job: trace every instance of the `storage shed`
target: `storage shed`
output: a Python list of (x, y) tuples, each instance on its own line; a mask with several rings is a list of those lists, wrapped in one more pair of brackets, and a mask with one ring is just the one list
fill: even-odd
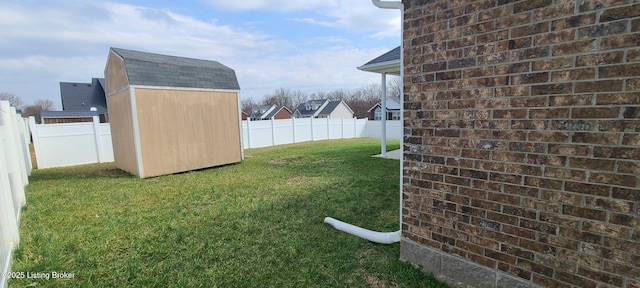
[(115, 167), (143, 178), (151, 177), (223, 165), (240, 162), (243, 158), (243, 150), (241, 140), (241, 119), (239, 99), (240, 88), (234, 70), (215, 61), (204, 60), (148, 53), (117, 48), (110, 48), (105, 71), (108, 112), (110, 116)]

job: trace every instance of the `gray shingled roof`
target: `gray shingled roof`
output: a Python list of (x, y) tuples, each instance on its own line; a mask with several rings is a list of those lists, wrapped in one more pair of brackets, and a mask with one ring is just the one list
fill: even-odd
[(283, 106), (278, 106), (268, 114), (263, 118), (269, 119), (273, 117), (282, 110), (285, 109), (290, 112), (291, 112), (287, 107)]
[(388, 73), (394, 75), (400, 75), (401, 63), (400, 64), (401, 52), (401, 47), (399, 46), (377, 57), (363, 65), (356, 68), (360, 70), (377, 73)]
[(261, 119), (266, 118), (262, 116), (268, 111), (268, 110), (272, 108), (275, 104), (271, 105), (264, 105), (252, 110), (252, 112), (249, 116), (253, 119)]
[[(400, 98), (397, 96), (388, 96), (387, 99), (386, 104), (388, 112), (389, 111), (395, 110), (399, 110), (401, 109)], [(369, 112), (377, 108), (382, 106), (382, 102), (377, 102), (374, 106), (370, 108), (367, 112)]]
[(306, 103), (313, 104), (311, 103), (315, 103), (319, 106), (321, 106), (325, 101), (326, 103), (327, 99), (323, 99), (319, 100), (310, 100), (304, 103), (301, 103), (296, 109), (301, 116), (312, 116), (316, 113), (317, 109), (315, 110), (311, 109), (307, 110), (306, 107)]
[(363, 65), (363, 66), (381, 63), (392, 61), (398, 61), (400, 60), (401, 52), (400, 46), (398, 46), (390, 51), (370, 61)]
[(318, 116), (323, 115), (330, 115), (338, 106), (341, 102), (340, 100), (335, 100), (337, 101), (330, 101), (325, 107), (318, 115)]
[(60, 89), (62, 105), (62, 110), (81, 110), (88, 111), (91, 107), (95, 107), (98, 113), (106, 113), (107, 111), (104, 86), (104, 78), (93, 78), (91, 83), (60, 82)]
[(236, 90), (240, 89), (234, 70), (216, 61), (204, 60), (189, 58), (156, 54), (117, 48), (111, 48), (112, 51), (123, 58), (129, 82), (132, 85), (193, 88), (210, 89)]

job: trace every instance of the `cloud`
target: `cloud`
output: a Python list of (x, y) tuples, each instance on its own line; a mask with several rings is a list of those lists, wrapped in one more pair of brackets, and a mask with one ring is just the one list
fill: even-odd
[(340, 89), (356, 89), (372, 83), (378, 83), (380, 75), (357, 70), (356, 67), (360, 66), (372, 59), (388, 51), (385, 47), (366, 50), (356, 48), (349, 45), (337, 45), (327, 49), (306, 51), (291, 55), (256, 59), (252, 62), (234, 63), (234, 67), (237, 71), (241, 86), (245, 90), (242, 94), (248, 97), (260, 98), (267, 93), (271, 93), (274, 89), (282, 87), (307, 92), (330, 91)]
[(399, 10), (381, 9), (375, 6), (368, 0), (345, 0), (341, 1), (333, 0), (251, 0), (239, 1), (217, 0), (209, 0), (208, 3), (214, 7), (221, 9), (241, 11), (254, 10), (263, 10), (290, 13), (294, 11), (301, 12), (313, 12), (316, 17), (292, 17), (288, 20), (314, 25), (339, 29), (345, 29), (352, 32), (367, 32), (376, 31), (372, 36), (377, 37), (396, 37), (400, 36), (401, 18)]
[(87, 82), (93, 77), (102, 77), (109, 46), (166, 54), (214, 60), (233, 58), (240, 54), (255, 57), (279, 50), (289, 45), (285, 39), (276, 39), (263, 33), (248, 32), (236, 27), (218, 24), (215, 20), (205, 21), (163, 10), (110, 2), (84, 1), (52, 1), (32, 3), (26, 2), (8, 2), (0, 11), (0, 62), (0, 90), (15, 93), (28, 102), (41, 98), (49, 98), (59, 102), (59, 82)]
[(288, 0), (242, 0), (238, 1), (218, 0), (208, 0), (207, 3), (219, 9), (230, 10), (262, 10), (282, 12), (287, 12), (303, 10), (310, 10), (322, 7), (335, 6), (337, 1), (335, 0), (294, 0), (296, 1)]
[[(324, 25), (335, 27), (339, 33), (322, 33), (317, 36), (299, 37), (292, 44), (285, 37), (266, 33), (242, 24), (223, 23), (213, 18), (196, 18), (169, 10), (102, 1), (87, 1), (56, 0), (52, 1), (4, 1), (0, 14), (0, 69), (0, 92), (11, 92), (23, 98), (24, 102), (30, 103), (38, 99), (51, 99), (60, 107), (59, 82), (88, 82), (94, 77), (102, 77), (109, 46), (179, 56), (216, 60), (236, 70), (245, 97), (259, 98), (279, 87), (283, 87), (311, 92), (320, 90), (353, 89), (379, 80), (379, 75), (359, 71), (355, 68), (396, 46), (395, 40), (386, 47), (370, 48), (344, 34), (343, 30), (364, 31), (358, 25), (373, 25), (376, 12), (384, 11), (373, 7), (363, 12), (341, 12), (333, 9), (347, 4), (330, 1), (269, 1), (293, 9), (323, 8), (322, 12), (302, 21), (309, 25)], [(241, 2), (248, 7), (263, 7), (268, 1), (225, 1), (229, 3)], [(390, 26), (387, 19), (375, 25)], [(378, 33), (384, 29), (367, 28)], [(373, 6), (367, 0), (366, 7)]]

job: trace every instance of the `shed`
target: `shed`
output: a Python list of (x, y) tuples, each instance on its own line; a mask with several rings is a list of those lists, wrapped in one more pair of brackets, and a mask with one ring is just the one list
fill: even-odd
[(117, 48), (110, 48), (105, 71), (107, 104), (111, 127), (115, 167), (144, 178), (194, 170), (240, 162), (243, 158), (243, 152), (241, 135), (240, 90), (235, 71), (220, 62), (148, 53)]

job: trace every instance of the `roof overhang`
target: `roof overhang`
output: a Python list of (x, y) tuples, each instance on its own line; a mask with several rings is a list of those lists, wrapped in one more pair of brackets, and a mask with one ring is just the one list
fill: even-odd
[(400, 60), (398, 59), (396, 60), (387, 61), (378, 63), (366, 64), (356, 68), (359, 70), (376, 73), (381, 73), (379, 74), (385, 73), (393, 75), (400, 76)]

